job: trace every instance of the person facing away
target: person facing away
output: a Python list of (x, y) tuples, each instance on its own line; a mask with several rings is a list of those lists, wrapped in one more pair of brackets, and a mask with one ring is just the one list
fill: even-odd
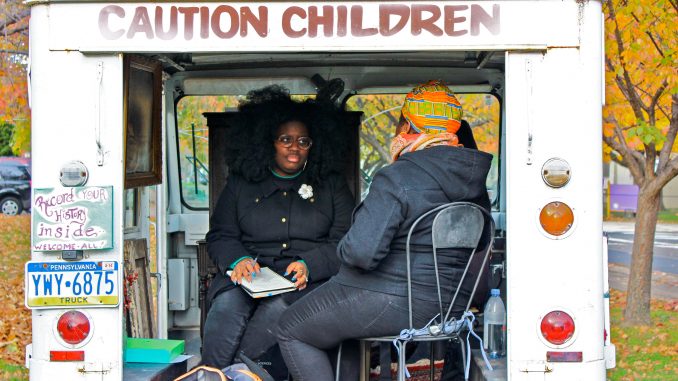
[[(313, 101), (298, 102), (291, 99), (287, 91), (277, 85), (249, 93), (246, 101), (239, 106), (239, 112), (229, 130), (226, 153), (229, 175), (212, 215), (207, 236), (208, 253), (219, 272), (211, 282), (207, 297), (210, 308), (205, 321), (201, 363), (219, 368), (229, 366), (240, 351), (255, 360), (276, 344), (275, 334), (278, 317), (289, 305), (336, 273), (339, 266), (336, 250), (338, 242), (348, 229), (354, 200), (342, 174), (342, 140), (337, 131), (342, 131), (341, 119), (336, 111)], [(293, 281), (298, 291), (253, 300), (239, 285), (244, 279), (255, 282), (261, 267), (267, 267)]]
[[(348, 339), (397, 334), (408, 325), (407, 276), (405, 250), (407, 234), (414, 221), (422, 214), (437, 206), (456, 201), (469, 201), (489, 210), (490, 204), (485, 185), (492, 155), (459, 146), (457, 134), (462, 114), (461, 105), (449, 88), (437, 81), (431, 81), (413, 89), (406, 97), (401, 111), (402, 115), (391, 145), (392, 164), (382, 169), (375, 175), (369, 194), (354, 212), (353, 224), (336, 251), (341, 263), (339, 273), (313, 292), (300, 300), (283, 313), (279, 322), (278, 341), (287, 366), (295, 381), (333, 381), (333, 371), (327, 351)], [(432, 220), (422, 221), (411, 237), (412, 289), (415, 327), (422, 327), (439, 311), (430, 236)], [(448, 249), (439, 251), (438, 262), (443, 295), (451, 295), (470, 256), (470, 250)], [(344, 349), (341, 358), (354, 363), (350, 366), (342, 364), (342, 380), (352, 380), (354, 376), (344, 374), (343, 369), (358, 368), (358, 358)], [(462, 311), (470, 295), (472, 285), (462, 289), (453, 310)]]

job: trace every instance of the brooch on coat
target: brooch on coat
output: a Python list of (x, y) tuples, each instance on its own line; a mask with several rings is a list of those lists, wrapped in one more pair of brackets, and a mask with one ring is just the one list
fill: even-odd
[(306, 184), (302, 184), (299, 189), (298, 194), (299, 194), (301, 198), (305, 200), (310, 198), (313, 197), (313, 190), (312, 186)]

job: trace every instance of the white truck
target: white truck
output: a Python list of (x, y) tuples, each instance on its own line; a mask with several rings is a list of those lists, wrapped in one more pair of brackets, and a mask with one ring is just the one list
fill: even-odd
[(606, 247), (602, 232), (601, 108), (604, 98), (602, 2), (596, 0), (506, 1), (122, 2), (59, 0), (31, 1), (29, 69), (33, 168), (32, 259), (26, 266), (26, 305), (32, 309), (33, 340), (25, 352), (31, 380), (104, 380), (165, 379), (186, 369), (187, 361), (172, 366), (124, 363), (124, 337), (185, 338), (189, 367), (199, 359), (201, 306), (210, 274), (201, 243), (209, 227), (210, 207), (224, 185), (226, 169), (218, 156), (223, 130), (239, 99), (253, 89), (278, 83), (300, 97), (314, 96), (320, 88), (333, 91), (338, 104), (356, 116), (350, 144), (354, 153), (346, 173), (357, 199), (366, 192), (373, 172), (387, 163), (382, 149), (405, 92), (430, 78), (444, 80), (459, 96), (480, 148), (495, 155), (488, 183), (498, 235), (488, 282), (501, 289), (507, 306), (507, 358), (492, 372), (476, 367), (473, 379), (544, 380), (606, 380), (606, 369), (614, 366), (614, 346), (610, 343)]

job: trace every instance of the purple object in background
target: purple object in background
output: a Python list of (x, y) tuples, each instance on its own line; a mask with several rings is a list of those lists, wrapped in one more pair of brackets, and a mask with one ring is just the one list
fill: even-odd
[(635, 213), (637, 209), (637, 199), (639, 191), (639, 187), (634, 184), (610, 184), (610, 211), (621, 212), (626, 212), (630, 211)]

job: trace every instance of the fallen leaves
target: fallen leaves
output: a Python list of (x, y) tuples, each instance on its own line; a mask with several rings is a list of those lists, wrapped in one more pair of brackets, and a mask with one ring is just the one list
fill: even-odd
[(2, 306), (2, 313), (0, 317), (0, 357), (6, 362), (12, 364), (23, 364), (25, 356), (24, 351), (26, 345), (31, 342), (31, 313), (24, 305), (24, 263), (30, 259), (30, 233), (30, 215), (24, 215), (11, 217), (0, 215), (0, 306)]
[(678, 372), (678, 328), (678, 317), (676, 309), (676, 300), (669, 301), (655, 300), (651, 301), (652, 325), (648, 326), (630, 327), (621, 325), (622, 313), (625, 303), (626, 294), (616, 290), (611, 290), (610, 296), (611, 310), (611, 341), (615, 344), (617, 353), (617, 367), (608, 372), (608, 379), (614, 381), (657, 380), (666, 380), (673, 379)]

